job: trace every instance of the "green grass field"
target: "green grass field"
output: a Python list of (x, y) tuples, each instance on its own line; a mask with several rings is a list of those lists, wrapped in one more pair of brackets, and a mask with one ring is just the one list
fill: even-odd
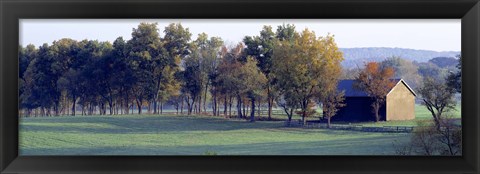
[[(252, 123), (241, 120), (228, 120), (223, 118), (203, 116), (128, 115), (126, 116), (79, 116), (25, 118), (20, 119), (20, 155), (202, 155), (214, 152), (219, 155), (395, 155), (394, 142), (398, 145), (408, 142), (410, 135), (406, 133), (379, 133), (318, 129), (284, 128), (283, 122), (265, 121), (259, 121)], [(420, 108), (416, 111), (418, 119), (428, 119), (428, 113)], [(373, 125), (394, 124), (403, 124), (400, 122), (385, 123), (363, 123)], [(410, 125), (415, 121), (405, 121)]]

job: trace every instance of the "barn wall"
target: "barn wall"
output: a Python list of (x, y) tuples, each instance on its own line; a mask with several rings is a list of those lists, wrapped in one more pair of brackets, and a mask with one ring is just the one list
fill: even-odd
[(403, 83), (399, 83), (398, 85), (393, 88), (391, 92), (387, 95), (386, 106), (387, 117), (386, 118), (387, 121), (394, 120), (410, 120), (415, 119), (415, 111), (414, 113), (415, 105), (415, 97), (407, 87)]
[[(340, 108), (336, 115), (337, 116), (332, 117), (332, 121), (349, 122), (372, 121), (375, 121), (375, 117), (372, 111), (372, 109), (371, 105), (373, 101), (372, 98), (368, 97), (346, 97), (344, 102), (347, 106)], [(382, 117), (381, 116), (381, 120), (385, 120), (386, 111), (386, 107), (384, 105), (382, 108), (381, 106), (379, 113)]]

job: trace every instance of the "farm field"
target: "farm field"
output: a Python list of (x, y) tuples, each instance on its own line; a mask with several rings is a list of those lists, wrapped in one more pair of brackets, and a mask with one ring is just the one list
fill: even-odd
[[(240, 120), (225, 119), (221, 117), (200, 116), (162, 115), (119, 115), (115, 116), (77, 116), (24, 118), (20, 118), (20, 155), (204, 155), (208, 154), (227, 155), (360, 155), (395, 155), (394, 142), (398, 145), (409, 141), (410, 135), (406, 133), (382, 133), (351, 131), (318, 129), (285, 128), (282, 121), (259, 121), (251, 123)], [(406, 125), (401, 122), (365, 123), (363, 124), (382, 125), (387, 124), (392, 125)], [(416, 111), (419, 119), (428, 119), (427, 115), (421, 116), (424, 112), (421, 108)], [(405, 121), (410, 126), (415, 121)]]

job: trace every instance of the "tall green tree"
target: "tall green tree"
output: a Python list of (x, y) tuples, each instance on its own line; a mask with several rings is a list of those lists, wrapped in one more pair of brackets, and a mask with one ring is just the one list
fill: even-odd
[(120, 104), (121, 104), (124, 111), (127, 115), (129, 112), (129, 104), (132, 99), (133, 93), (132, 95), (132, 90), (135, 84), (136, 78), (133, 73), (134, 71), (133, 66), (130, 62), (128, 57), (129, 51), (127, 46), (127, 42), (121, 37), (118, 37), (113, 43), (113, 49), (111, 55), (113, 58), (113, 70), (114, 74), (111, 74), (115, 80), (116, 85), (118, 85), (118, 91), (119, 99), (121, 98)]
[(257, 64), (260, 69), (267, 79), (268, 82), (266, 86), (267, 92), (268, 114), (268, 119), (271, 119), (272, 109), (274, 102), (274, 94), (272, 88), (272, 84), (274, 80), (273, 76), (271, 75), (272, 67), (273, 52), (276, 40), (275, 34), (272, 30), (272, 26), (264, 26), (260, 32), (260, 36), (246, 36), (243, 40), (246, 46), (245, 50), (245, 54), (252, 57), (256, 59), (258, 63)]
[(191, 38), (191, 34), (188, 28), (184, 28), (180, 23), (170, 23), (164, 30), (165, 35), (161, 40), (163, 49), (165, 50), (163, 55), (164, 59), (157, 64), (163, 65), (156, 69), (161, 78), (157, 78), (156, 88), (156, 92), (155, 101), (160, 100), (164, 101), (168, 99), (170, 92), (180, 89), (181, 84), (175, 79), (175, 75), (180, 71), (180, 67), (181, 61), (187, 57), (191, 53), (190, 42)]
[(164, 52), (160, 39), (160, 35), (157, 27), (157, 23), (139, 23), (138, 28), (134, 28), (132, 34), (132, 39), (127, 42), (130, 51), (128, 55), (131, 66), (135, 75), (136, 84), (133, 89), (136, 100), (138, 112), (140, 115), (142, 112), (143, 104), (144, 100), (148, 103), (148, 107), (153, 101), (155, 112), (156, 113), (158, 93), (162, 76), (160, 72), (164, 67), (169, 65), (168, 61), (169, 57), (165, 56), (166, 49)]
[(19, 101), (20, 105), (19, 105), (21, 109), (26, 109), (27, 111), (26, 115), (29, 116), (31, 111), (35, 107), (32, 105), (30, 105), (30, 101), (26, 100), (25, 99), (30, 95), (32, 94), (28, 93), (24, 93), (29, 90), (26, 87), (26, 82), (25, 73), (30, 64), (38, 55), (38, 49), (36, 49), (34, 45), (30, 44), (25, 47), (19, 46), (19, 78)]
[(266, 77), (260, 70), (257, 66), (257, 64), (256, 60), (251, 57), (247, 57), (247, 62), (243, 65), (241, 67), (240, 71), (241, 71), (238, 75), (238, 82), (240, 82), (239, 87), (240, 85), (243, 90), (241, 91), (250, 99), (251, 105), (250, 122), (254, 122), (255, 120), (255, 106), (257, 99), (261, 97), (264, 93), (265, 86), (267, 83), (267, 79)]
[(54, 78), (55, 73), (52, 69), (53, 62), (55, 61), (54, 57), (51, 53), (49, 45), (46, 43), (39, 47), (38, 56), (34, 59), (32, 61), (25, 72), (24, 76), (25, 82), (25, 94), (22, 98), (23, 101), (28, 101), (29, 105), (33, 108), (40, 107), (41, 111), (41, 115), (47, 116), (51, 115), (50, 109), (55, 105), (53, 98), (60, 95), (56, 89), (57, 79)]
[(183, 79), (182, 93), (186, 94), (185, 100), (187, 103), (188, 115), (192, 114), (195, 103), (201, 94), (201, 91), (203, 86), (201, 80), (200, 62), (196, 56), (192, 55), (191, 57), (188, 57), (184, 59), (184, 71), (182, 71), (182, 81)]

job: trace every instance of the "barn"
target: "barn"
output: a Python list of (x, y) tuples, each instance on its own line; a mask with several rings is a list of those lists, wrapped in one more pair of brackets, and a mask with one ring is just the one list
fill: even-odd
[[(371, 106), (373, 101), (372, 97), (369, 97), (364, 91), (354, 88), (354, 84), (355, 80), (340, 80), (337, 89), (340, 91), (345, 91), (345, 102), (346, 106), (341, 108), (332, 119), (334, 121), (359, 122), (360, 121), (374, 121), (375, 117)], [(415, 119), (415, 93), (403, 79), (392, 79), (396, 85), (392, 87), (386, 96), (386, 101), (380, 109), (379, 113), (381, 116), (381, 121), (399, 120), (410, 120)]]

